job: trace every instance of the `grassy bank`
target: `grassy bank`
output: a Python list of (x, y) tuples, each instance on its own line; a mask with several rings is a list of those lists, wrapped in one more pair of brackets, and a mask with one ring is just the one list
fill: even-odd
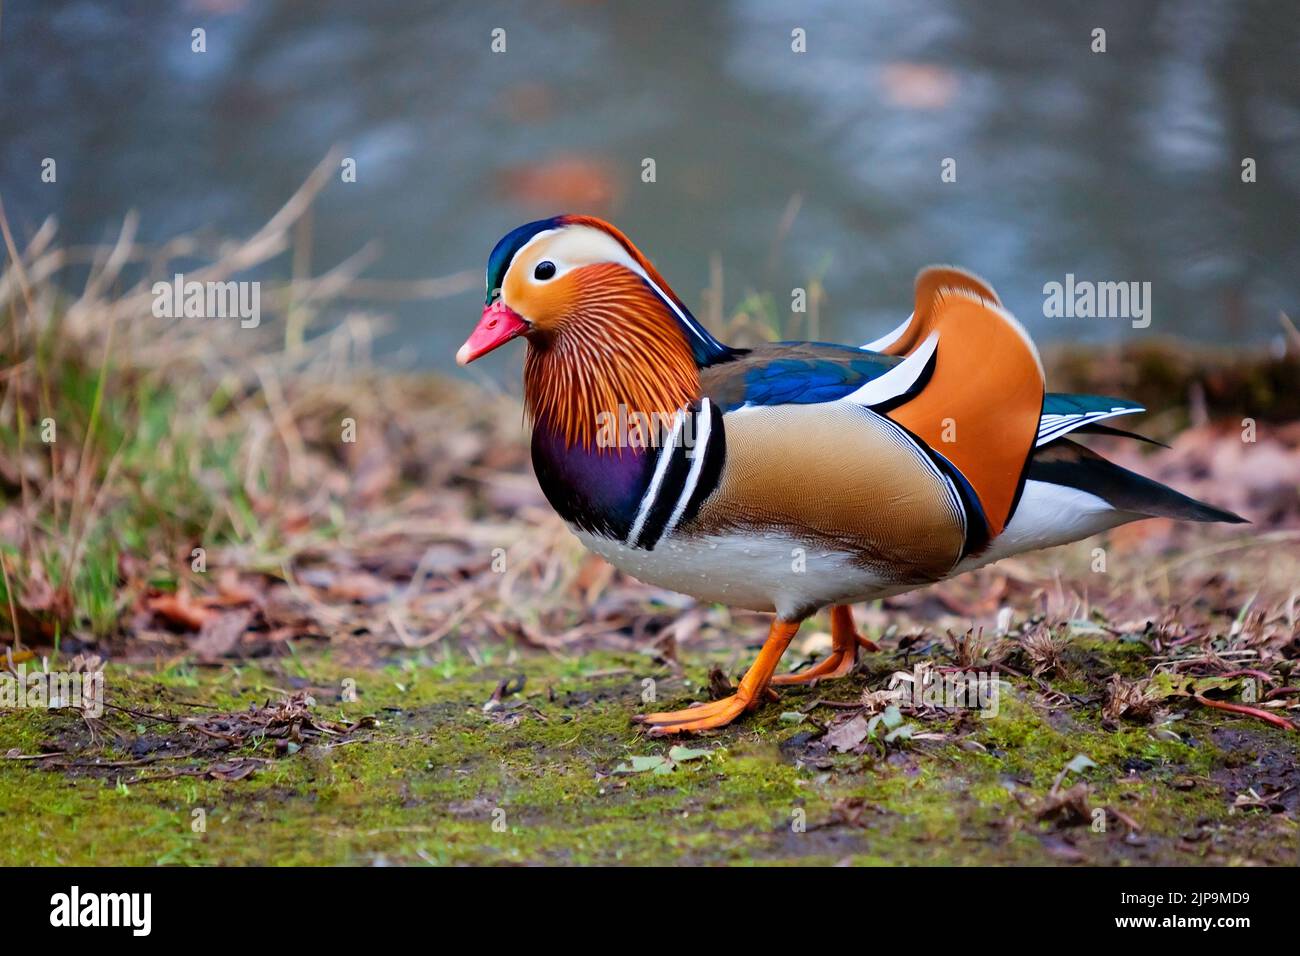
[[(579, 548), (539, 496), (516, 400), (433, 375), (391, 374), (367, 361), (374, 320), (349, 313), (342, 299), (360, 263), (270, 288), (263, 327), (249, 330), (153, 319), (130, 267), (199, 253), (193, 244), (139, 248), (129, 226), (118, 245), (89, 257), (89, 280), (73, 295), (63, 281), (76, 256), (43, 231), (12, 253), (0, 282), (0, 666), (105, 670), (105, 711), (0, 709), (0, 863), (537, 862), (1024, 862), (1297, 863), (1297, 716), (1300, 436), (1292, 406), (1297, 355), (1191, 355), (1175, 344), (1112, 351), (1091, 365), (1075, 350), (1054, 359), (1053, 387), (1134, 393), (1160, 410), (1146, 429), (1172, 449), (1111, 446), (1110, 454), (1256, 520), (1246, 530), (1146, 523), (861, 609), (858, 623), (883, 646), (848, 680), (786, 692), (731, 729), (683, 742), (647, 740), (631, 715), (709, 698), (739, 676), (764, 630), (761, 617), (701, 606), (628, 580)], [(983, 672), (1000, 682), (999, 715), (885, 699), (922, 667)], [(312, 182), (266, 230), (194, 268), (222, 279), (295, 249)], [(770, 301), (753, 296), (726, 320), (733, 340), (778, 334)], [(824, 651), (826, 621), (810, 621), (786, 661), (793, 666)]]
[[(1091, 673), (1114, 669), (1134, 675), (1142, 670), (1140, 649), (1078, 639), (1065, 657), (1076, 678), (1037, 686), (1013, 680), (994, 719), (948, 714), (908, 715), (913, 735), (842, 752), (825, 743), (824, 727), (845, 712), (816, 700), (854, 701), (861, 687), (882, 684), (892, 664), (883, 659), (838, 687), (792, 692), (730, 732), (683, 745), (639, 738), (628, 719), (642, 707), (643, 676), (655, 676), (666, 699), (677, 700), (707, 681), (707, 664), (730, 661), (730, 651), (695, 656), (680, 675), (640, 654), (601, 651), (570, 660), (534, 655), (478, 665), (457, 653), (363, 669), (343, 665), (336, 655), (197, 672), (181, 667), (149, 672), (113, 668), (109, 698), (120, 706), (94, 727), (73, 714), (0, 715), (0, 735), (25, 751), (58, 750), (57, 755), (0, 766), (0, 815), (8, 837), (0, 851), (2, 863), (697, 863), (1261, 863), (1296, 865), (1295, 736), (1197, 709), (1168, 725), (1107, 724)], [(246, 715), (250, 705), (284, 708), (285, 692), (312, 697), (311, 714), (330, 734), (278, 726), (228, 745), (169, 721), (197, 721), (238, 737), (240, 722), (213, 713)], [(519, 684), (524, 688), (485, 711), (501, 681)], [(341, 689), (356, 680), (354, 703)]]

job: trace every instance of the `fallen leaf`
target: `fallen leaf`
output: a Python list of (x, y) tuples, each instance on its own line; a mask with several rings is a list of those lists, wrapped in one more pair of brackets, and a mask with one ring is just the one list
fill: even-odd
[(673, 765), (672, 761), (662, 755), (644, 755), (630, 757), (629, 762), (619, 764), (612, 773), (619, 774), (629, 774), (650, 771), (661, 774), (671, 772)]
[(1090, 758), (1084, 754), (1077, 754), (1066, 766), (1066, 770), (1075, 774), (1082, 773), (1085, 769), (1096, 768), (1098, 765)]
[(906, 740), (912, 738), (917, 729), (917, 725), (909, 723), (896, 728), (888, 733), (884, 739), (886, 743), (890, 743), (896, 740)]
[(825, 736), (824, 741), (826, 745), (840, 752), (844, 752), (854, 749), (866, 739), (869, 733), (867, 720), (859, 715), (832, 728)]
[(331, 582), (326, 592), (328, 597), (336, 600), (362, 604), (374, 604), (389, 597), (393, 589), (391, 583), (364, 572), (355, 572), (337, 576)]
[(246, 609), (213, 614), (202, 624), (199, 635), (192, 646), (197, 659), (203, 663), (215, 663), (226, 657), (231, 656), (238, 646), (253, 617), (253, 611)]
[(867, 726), (868, 733), (874, 734), (877, 726), (882, 722), (887, 730), (895, 730), (903, 724), (904, 719), (898, 705), (890, 705), (882, 712), (872, 717)]
[(146, 600), (146, 608), (169, 624), (187, 630), (200, 630), (203, 626), (216, 612), (194, 602), (187, 588), (183, 587), (176, 592), (157, 595)]
[(257, 767), (257, 763), (253, 761), (237, 761), (214, 764), (208, 768), (208, 775), (216, 780), (229, 781), (237, 781), (245, 778), (252, 774)]
[(1066, 790), (1053, 792), (1037, 804), (1034, 811), (1037, 819), (1054, 821), (1060, 826), (1076, 826), (1090, 822), (1092, 818), (1092, 810), (1088, 801), (1089, 789), (1087, 784), (1081, 782)]

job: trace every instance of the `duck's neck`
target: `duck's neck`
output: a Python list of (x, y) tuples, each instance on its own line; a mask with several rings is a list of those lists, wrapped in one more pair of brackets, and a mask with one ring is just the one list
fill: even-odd
[(678, 324), (660, 309), (623, 313), (613, 317), (603, 310), (594, 308), (575, 313), (554, 335), (532, 337), (524, 366), (524, 394), (526, 410), (536, 429), (547, 431), (569, 448), (620, 455), (644, 450), (646, 443), (640, 425), (645, 422), (663, 434), (670, 426), (675, 412), (700, 397), (700, 370)]
[(569, 317), (561, 329), (548, 336), (531, 335), (524, 373), (526, 410), (533, 423), (532, 456), (537, 478), (549, 502), (564, 519), (581, 529), (616, 539), (626, 538), (653, 474), (660, 445), (670, 436), (675, 413), (700, 398), (700, 370), (679, 326), (661, 307), (610, 312), (609, 300), (597, 301), (585, 311)]

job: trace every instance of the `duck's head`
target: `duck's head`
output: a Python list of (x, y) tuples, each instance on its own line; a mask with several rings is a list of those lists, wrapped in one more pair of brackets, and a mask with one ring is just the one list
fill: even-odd
[[(621, 231), (609, 223), (591, 216), (564, 215), (520, 225), (497, 242), (490, 255), (486, 275), (486, 298), (481, 321), (457, 354), (457, 364), (465, 365), (521, 335), (540, 348), (578, 326), (586, 333), (598, 331), (617, 336), (621, 319), (627, 319), (634, 309), (662, 311), (674, 320), (701, 365), (730, 351), (700, 326), (654, 266)], [(606, 309), (600, 324), (586, 321), (593, 309)]]
[(535, 418), (551, 413), (569, 440), (587, 442), (590, 415), (623, 406), (630, 410), (671, 412), (697, 395), (699, 368), (735, 354), (702, 327), (647, 258), (615, 226), (594, 217), (566, 215), (525, 224), (505, 235), (492, 250), (487, 267), (485, 305), (480, 321), (457, 354), (457, 364), (465, 365), (522, 335), (529, 343), (524, 397)]

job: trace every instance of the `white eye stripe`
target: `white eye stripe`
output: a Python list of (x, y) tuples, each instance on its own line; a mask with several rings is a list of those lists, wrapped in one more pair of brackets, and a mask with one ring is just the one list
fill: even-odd
[(547, 280), (537, 280), (530, 270), (526, 278), (535, 285), (552, 282), (576, 269), (591, 265), (610, 263), (622, 265), (643, 279), (659, 299), (674, 313), (681, 323), (699, 342), (709, 345), (708, 339), (671, 296), (662, 289), (623, 245), (606, 232), (590, 226), (571, 225), (562, 229), (548, 230), (539, 233), (517, 251), (510, 268), (532, 244), (545, 237), (559, 233), (551, 247), (546, 250), (546, 259), (555, 265), (557, 271)]
[[(544, 230), (533, 237), (516, 252), (507, 273), (526, 258), (525, 253), (536, 243), (548, 237), (556, 237), (542, 259), (528, 267), (527, 280), (536, 284), (555, 281), (573, 270), (591, 265), (610, 263), (622, 265), (644, 278), (648, 278), (640, 266), (613, 237), (602, 231), (589, 226), (574, 225), (558, 229)], [(556, 272), (546, 280), (537, 280), (532, 272), (541, 261), (550, 261), (555, 265)]]
[[(521, 261), (521, 256), (533, 245), (546, 237), (556, 234), (560, 230), (556, 229), (548, 229), (537, 233), (525, 243), (515, 252), (502, 277), (502, 285), (506, 285), (506, 280), (517, 262)], [(531, 274), (528, 278), (532, 280)]]

